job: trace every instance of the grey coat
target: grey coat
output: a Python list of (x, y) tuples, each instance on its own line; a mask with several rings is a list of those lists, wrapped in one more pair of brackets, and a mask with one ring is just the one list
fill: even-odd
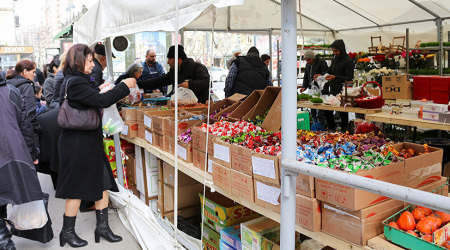
[(55, 76), (53, 73), (49, 73), (47, 78), (45, 81), (44, 86), (43, 93), (45, 100), (47, 103), (47, 107), (49, 107), (50, 106), (53, 99), (54, 91)]

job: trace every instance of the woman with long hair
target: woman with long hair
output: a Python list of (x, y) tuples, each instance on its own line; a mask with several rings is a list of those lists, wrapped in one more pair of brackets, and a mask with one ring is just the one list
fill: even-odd
[[(73, 247), (80, 247), (88, 245), (87, 241), (81, 239), (75, 232), (75, 223), (77, 214), (81, 201), (95, 201), (97, 224), (95, 231), (95, 242), (100, 242), (100, 236), (110, 242), (118, 242), (123, 239), (111, 231), (108, 221), (108, 190), (117, 192), (118, 188), (114, 180), (110, 165), (103, 150), (102, 133), (102, 124), (93, 130), (82, 130), (62, 129), (59, 141), (59, 157), (60, 161), (57, 186), (56, 197), (66, 199), (65, 212), (63, 219), (63, 226), (60, 236), (60, 245), (64, 246), (66, 242)], [(89, 75), (94, 67), (93, 56), (93, 51), (83, 44), (77, 44), (70, 48), (66, 56), (63, 71), (65, 77), (61, 90), (61, 95), (66, 97), (71, 108), (82, 110), (96, 108), (100, 117), (100, 109), (109, 107), (130, 93), (129, 88), (136, 87), (136, 81), (133, 77), (124, 80), (106, 93), (100, 94), (91, 80)], [(59, 103), (62, 105), (64, 98)]]

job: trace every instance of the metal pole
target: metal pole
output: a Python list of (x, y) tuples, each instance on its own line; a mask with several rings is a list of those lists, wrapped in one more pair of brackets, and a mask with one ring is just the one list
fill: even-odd
[(409, 43), (409, 28), (406, 28), (406, 53), (405, 57), (406, 63), (405, 67), (406, 69), (406, 74), (408, 81), (409, 79), (409, 50), (410, 52)]
[[(296, 145), (297, 147), (296, 136), (296, 86), (297, 76), (296, 72), (297, 52), (297, 23), (296, 0), (284, 0), (281, 2), (282, 44), (283, 51), (282, 62), (283, 68), (282, 101), (282, 159), (296, 159)], [(281, 170), (281, 187), (282, 191), (281, 200), (281, 222), (280, 220), (281, 234), (280, 245), (282, 250), (291, 250), (295, 249), (295, 231), (296, 189), (296, 178), (298, 174), (295, 173), (289, 174), (287, 170), (283, 168)]]
[(442, 211), (448, 213), (450, 212), (450, 198), (448, 197), (398, 185), (385, 182), (357, 175), (331, 169), (308, 164), (293, 160), (287, 159), (283, 159), (282, 164), (283, 168), (303, 174), (324, 180), (354, 188), (373, 193), (379, 194), (387, 197), (417, 205), (425, 206), (433, 210)]
[[(174, 93), (175, 97), (175, 124), (179, 123), (178, 122), (178, 71), (179, 69), (178, 64), (179, 56), (178, 45), (179, 23), (179, 2), (180, 1), (176, 0), (175, 24), (175, 70), (174, 83), (175, 81), (175, 89)], [(174, 228), (175, 226), (174, 233), (174, 238), (177, 239), (178, 237), (178, 143), (176, 143), (174, 150), (174, 162), (175, 166), (174, 187)], [(175, 139), (179, 138), (178, 137), (178, 126), (175, 126)]]
[[(116, 159), (117, 176), (120, 185), (124, 186), (124, 179), (123, 174), (122, 159), (120, 142), (120, 138), (118, 133), (117, 133), (113, 135)], [(109, 36), (106, 40), (105, 46), (106, 52), (107, 66), (108, 76), (112, 79), (112, 83), (114, 83), (113, 67), (112, 60), (111, 38)]]
[(273, 66), (272, 51), (272, 29), (269, 29), (269, 55), (271, 58), (269, 64), (270, 77), (272, 78), (272, 70)]
[(443, 32), (442, 21), (440, 18), (436, 20), (437, 30), (437, 38), (439, 42), (439, 51), (437, 59), (438, 67), (439, 71), (439, 75), (442, 76), (443, 72), (443, 61), (444, 56), (443, 49)]
[(281, 66), (280, 57), (280, 47), (279, 40), (277, 40), (277, 78), (278, 86), (282, 86), (280, 84), (280, 71), (281, 67), (279, 66)]

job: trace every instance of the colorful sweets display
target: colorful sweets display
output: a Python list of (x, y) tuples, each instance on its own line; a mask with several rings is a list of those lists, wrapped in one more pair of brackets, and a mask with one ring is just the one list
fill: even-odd
[(187, 130), (181, 134), (178, 138), (179, 140), (187, 144), (192, 140), (192, 134), (191, 129), (189, 129)]
[(210, 133), (214, 135), (221, 136), (233, 136), (240, 135), (247, 132), (249, 133), (251, 132), (256, 133), (261, 132), (265, 132), (265, 130), (260, 127), (254, 125), (250, 123), (243, 121), (239, 121), (234, 123), (225, 121), (219, 121), (212, 124), (210, 125), (204, 124), (197, 128), (203, 131)]

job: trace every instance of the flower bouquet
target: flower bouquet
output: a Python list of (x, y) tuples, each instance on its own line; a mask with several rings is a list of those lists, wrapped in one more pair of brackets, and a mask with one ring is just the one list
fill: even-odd
[(386, 67), (384, 67), (380, 69), (373, 69), (369, 71), (369, 75), (373, 76), (375, 81), (376, 82), (380, 83), (381, 86), (382, 84), (382, 76), (389, 76), (393, 74), (394, 72), (395, 71), (391, 69), (387, 69)]

